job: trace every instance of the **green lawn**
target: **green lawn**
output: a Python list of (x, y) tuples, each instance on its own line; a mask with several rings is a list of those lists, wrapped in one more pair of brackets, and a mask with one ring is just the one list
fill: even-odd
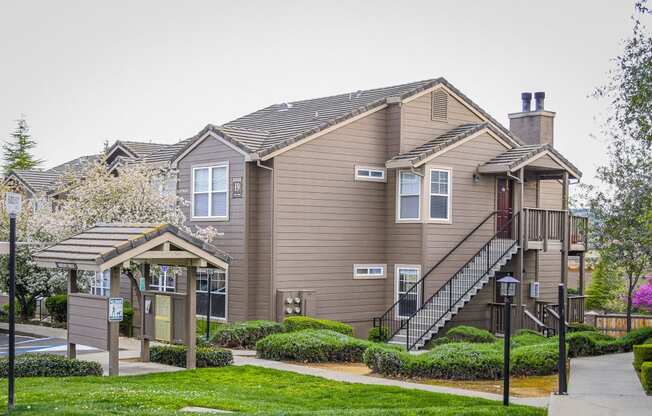
[[(250, 414), (299, 415), (304, 414), (335, 415), (506, 415), (546, 415), (546, 410), (511, 405), (507, 411), (499, 402), (390, 387), (342, 383), (309, 376), (248, 366), (244, 367), (230, 367), (214, 369), (204, 369), (141, 376), (57, 378), (22, 378), (17, 380), (16, 410), (10, 414), (34, 415), (169, 415), (184, 406), (198, 406), (230, 410)], [(0, 382), (2, 407), (6, 406), (6, 379)]]

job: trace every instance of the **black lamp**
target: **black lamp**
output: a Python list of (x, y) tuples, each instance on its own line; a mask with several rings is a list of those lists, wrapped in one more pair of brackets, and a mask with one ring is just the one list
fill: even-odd
[(500, 294), (505, 298), (504, 321), (505, 325), (504, 332), (504, 365), (503, 374), (504, 378), (503, 399), (503, 404), (508, 407), (509, 403), (510, 360), (511, 328), (511, 301), (516, 293), (516, 289), (518, 282), (520, 281), (509, 275), (507, 275), (496, 282), (500, 284)]

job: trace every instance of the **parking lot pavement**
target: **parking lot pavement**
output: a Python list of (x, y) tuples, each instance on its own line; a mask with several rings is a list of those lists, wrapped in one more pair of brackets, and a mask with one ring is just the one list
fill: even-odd
[[(66, 340), (64, 339), (53, 337), (33, 337), (16, 335), (15, 339), (16, 343), (16, 354), (18, 355), (31, 352), (45, 352), (63, 355), (65, 355), (67, 349)], [(8, 355), (8, 349), (9, 335), (5, 333), (0, 333), (0, 357)], [(97, 352), (97, 350), (93, 348), (84, 346), (77, 346), (77, 353), (80, 354), (92, 352)]]

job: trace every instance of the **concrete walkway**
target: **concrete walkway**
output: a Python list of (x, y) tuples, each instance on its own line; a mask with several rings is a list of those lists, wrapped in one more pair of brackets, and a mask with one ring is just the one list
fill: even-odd
[(573, 359), (571, 365), (568, 396), (552, 396), (550, 401), (549, 416), (573, 415), (578, 416), (652, 416), (652, 397), (646, 395), (632, 366), (633, 358), (633, 353), (625, 353)]
[[(258, 359), (253, 351), (234, 351), (234, 365), (249, 365), (279, 370), (320, 377), (332, 380), (353, 383), (375, 385), (394, 386), (403, 388), (421, 390), (430, 392), (450, 394), (487, 399), (497, 401), (502, 401), (502, 396), (495, 394), (470, 390), (441, 386), (435, 386), (379, 377), (352, 374), (338, 371), (268, 360)], [(512, 398), (511, 403), (540, 407), (546, 407), (549, 400), (547, 396), (540, 398)]]

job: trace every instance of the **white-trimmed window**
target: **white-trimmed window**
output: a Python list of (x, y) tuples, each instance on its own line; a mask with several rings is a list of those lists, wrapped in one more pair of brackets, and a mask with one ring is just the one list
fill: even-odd
[(167, 266), (168, 265), (162, 265), (157, 268), (155, 267), (151, 269), (150, 283), (149, 285), (150, 289), (163, 292), (174, 292), (176, 288), (177, 275), (181, 272), (179, 268)]
[(228, 219), (228, 203), (229, 191), (228, 180), (229, 176), (227, 163), (208, 167), (199, 167), (193, 168), (192, 183), (192, 218)]
[(409, 317), (415, 313), (419, 305), (420, 287), (414, 285), (420, 280), (421, 270), (421, 265), (395, 265), (395, 277), (396, 281), (395, 290), (396, 293), (395, 298), (396, 301), (400, 301), (398, 305), (398, 318), (405, 318)]
[(386, 172), (385, 168), (379, 167), (357, 166), (355, 168), (355, 179), (362, 181), (370, 181), (385, 182), (386, 178)]
[(354, 264), (353, 273), (354, 279), (382, 279), (386, 277), (385, 270), (386, 266), (383, 264)]
[[(226, 319), (227, 309), (227, 275), (225, 271), (212, 268), (197, 268), (197, 284), (196, 288), (197, 296), (196, 314), (205, 317), (210, 313), (211, 318)], [(210, 283), (210, 299), (208, 295)]]
[(420, 176), (410, 171), (399, 171), (398, 176), (397, 220), (420, 220), (420, 202), (421, 180)]
[(97, 296), (108, 296), (110, 293), (110, 270), (105, 270), (101, 272), (94, 272), (90, 280), (90, 293)]
[(431, 220), (442, 221), (449, 221), (451, 212), (451, 171), (447, 169), (434, 168), (430, 170), (429, 208), (429, 217)]

